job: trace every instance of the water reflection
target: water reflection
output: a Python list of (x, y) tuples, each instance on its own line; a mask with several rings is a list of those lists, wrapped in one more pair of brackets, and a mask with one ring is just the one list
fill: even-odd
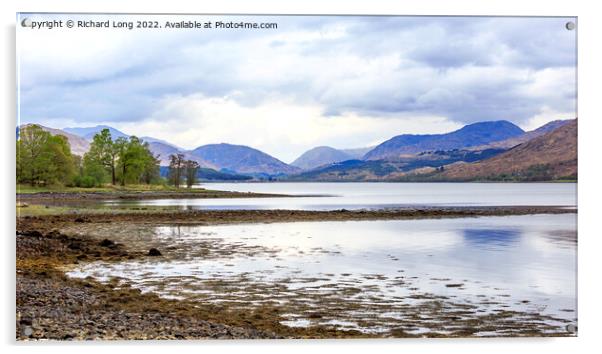
[(521, 236), (521, 231), (514, 229), (465, 229), (463, 232), (464, 240), (477, 247), (486, 247), (490, 246), (499, 247), (508, 247), (513, 243), (518, 242)]
[[(372, 221), (316, 222), (205, 226), (158, 226), (145, 235), (166, 254), (162, 260), (140, 260), (115, 264), (91, 264), (71, 272), (72, 276), (121, 277), (137, 287), (170, 296), (182, 296), (209, 302), (235, 301), (245, 306), (260, 301), (276, 301), (300, 308), (333, 307), (338, 315), (324, 320), (360, 321), (363, 315), (374, 319), (375, 303), (388, 312), (400, 311), (397, 306), (407, 306), (412, 299), (433, 296), (473, 306), (484, 312), (514, 310), (554, 316), (569, 321), (574, 320), (576, 306), (575, 281), (576, 224), (574, 215), (563, 214), (451, 219)], [(108, 225), (100, 231), (109, 234), (140, 234), (134, 229), (139, 226)], [(229, 283), (226, 288), (214, 287), (216, 281)], [(384, 319), (378, 326), (389, 326)]]
[[(211, 199), (174, 199), (127, 201), (122, 200), (108, 201), (107, 205), (120, 206), (172, 206), (188, 210), (193, 209), (300, 209), (304, 210), (365, 209), (376, 209), (412, 206), (516, 206), (524, 205), (537, 206), (576, 206), (576, 184), (572, 183), (209, 183), (201, 186), (208, 189), (243, 192), (250, 192), (295, 195), (305, 197), (283, 198), (233, 198)], [(317, 195), (330, 195), (327, 197), (314, 197)]]

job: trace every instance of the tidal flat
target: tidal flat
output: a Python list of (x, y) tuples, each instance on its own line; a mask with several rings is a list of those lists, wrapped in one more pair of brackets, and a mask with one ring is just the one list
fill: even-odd
[[(32, 251), (17, 251), (18, 286), (39, 279), (58, 279), (65, 284), (51, 287), (59, 292), (74, 286), (101, 293), (107, 297), (89, 310), (78, 312), (83, 319), (106, 313), (125, 317), (116, 323), (130, 323), (141, 331), (113, 331), (109, 322), (101, 332), (93, 321), (75, 328), (73, 334), (40, 330), (23, 331), (50, 315), (40, 309), (57, 305), (43, 304), (18, 306), (18, 318), (39, 309), (17, 325), (17, 338), (106, 338), (267, 338), (530, 336), (571, 336), (576, 334), (576, 304), (573, 280), (576, 242), (575, 210), (550, 207), (476, 207), (470, 208), (412, 208), (394, 211), (177, 211), (158, 213), (59, 215), (19, 218), (17, 241), (43, 251), (47, 242), (59, 243), (61, 252), (47, 250), (44, 257), (32, 257)], [(148, 314), (172, 313), (178, 307), (184, 324), (191, 317), (221, 326), (230, 326), (232, 335), (197, 328), (197, 332), (171, 331), (178, 326), (143, 320)], [(159, 249), (161, 257), (148, 256), (150, 248)], [(63, 312), (73, 311), (72, 305), (62, 305)], [(123, 307), (115, 313), (111, 312), (116, 303)], [(17, 300), (30, 298), (25, 290)], [(125, 293), (123, 301), (113, 297)]]

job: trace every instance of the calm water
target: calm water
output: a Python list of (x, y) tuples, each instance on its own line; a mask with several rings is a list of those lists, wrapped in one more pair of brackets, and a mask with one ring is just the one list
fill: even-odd
[[(164, 250), (165, 256), (162, 260), (149, 259), (116, 263), (92, 263), (70, 272), (73, 277), (93, 276), (104, 281), (116, 276), (136, 287), (168, 297), (196, 299), (200, 301), (239, 303), (244, 308), (266, 302), (290, 305), (289, 313), (284, 315), (282, 323), (291, 326), (329, 325), (334, 327), (359, 329), (366, 332), (382, 332), (395, 327), (421, 298), (429, 297), (469, 306), (477, 313), (513, 310), (553, 316), (561, 321), (547, 320), (543, 322), (563, 326), (576, 322), (576, 214), (563, 214), (447, 219), (372, 221), (316, 222), (208, 226), (159, 226), (147, 231), (145, 235)], [(570, 204), (573, 185), (510, 185), (506, 187), (487, 185), (456, 186), (457, 191), (449, 191), (449, 186), (429, 185), (444, 191), (445, 197), (438, 194), (429, 200), (447, 201), (451, 194), (465, 196), (462, 200), (476, 202), (482, 197), (466, 195), (466, 188), (497, 190), (496, 201), (533, 201), (516, 194), (518, 190), (528, 188), (539, 203)], [(408, 195), (424, 202), (426, 197), (408, 185), (372, 185), (372, 192), (395, 186), (395, 196)], [(248, 185), (264, 191), (271, 186), (282, 189), (283, 185)], [(306, 315), (317, 309), (324, 313), (318, 318)], [(419, 324), (409, 331), (430, 331)], [(421, 310), (413, 316), (426, 316), (427, 312)], [(456, 310), (458, 305), (450, 305), (449, 311)], [(512, 191), (510, 197), (499, 190)], [(225, 285), (216, 287), (216, 279)], [(110, 224), (104, 231), (111, 234)], [(247, 185), (237, 185), (240, 190)]]
[[(539, 206), (576, 206), (576, 184), (572, 183), (206, 183), (198, 186), (204, 188), (217, 190), (283, 194), (308, 197), (297, 198), (256, 198), (210, 199), (174, 199), (131, 201), (111, 201), (107, 204), (124, 205), (180, 206), (189, 209), (299, 209), (310, 210), (390, 208), (408, 206), (518, 206), (522, 205)], [(316, 197), (316, 195), (328, 195), (328, 197)]]

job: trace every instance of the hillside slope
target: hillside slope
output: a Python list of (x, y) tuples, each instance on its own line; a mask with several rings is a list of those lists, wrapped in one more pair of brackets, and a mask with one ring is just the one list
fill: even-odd
[(521, 135), (500, 141), (493, 142), (486, 145), (483, 145), (469, 148), (472, 150), (480, 150), (490, 148), (498, 148), (509, 149), (513, 147), (526, 142), (532, 139), (543, 135), (571, 122), (571, 120), (556, 120), (548, 123), (534, 130), (528, 131)]
[[(71, 150), (72, 154), (83, 156), (83, 154), (89, 150), (90, 146), (89, 142), (85, 139), (79, 136), (70, 133), (60, 129), (51, 128), (37, 124), (36, 124), (44, 130), (48, 132), (53, 135), (62, 135), (66, 137), (69, 143)], [(31, 124), (20, 125), (19, 129), (32, 125)]]
[(250, 173), (269, 174), (267, 175), (288, 174), (297, 172), (301, 169), (289, 165), (261, 151), (245, 146), (222, 143), (220, 144), (212, 144), (201, 146), (191, 151), (190, 154), (199, 158), (215, 166), (219, 170), (225, 170), (243, 174)]
[(328, 146), (321, 146), (308, 150), (291, 163), (291, 165), (306, 170), (312, 169), (324, 165), (347, 160), (353, 159), (353, 156), (342, 151)]
[(364, 155), (364, 160), (395, 160), (410, 154), (414, 154), (427, 151), (462, 149), (473, 146), (484, 145), (522, 135), (524, 132), (521, 128), (507, 121), (494, 121), (490, 122), (481, 122), (468, 125), (458, 130), (444, 134), (419, 135), (405, 134), (396, 136), (382, 143)]
[(122, 132), (115, 128), (105, 125), (98, 125), (93, 127), (74, 127), (64, 128), (63, 130), (72, 134), (77, 135), (89, 141), (92, 141), (95, 135), (99, 133), (104, 129), (109, 129), (112, 139), (114, 140), (120, 137), (127, 138), (130, 136)]
[(549, 180), (567, 177), (577, 178), (577, 118), (543, 135), (530, 140), (494, 157), (475, 163), (460, 163), (447, 166), (438, 176), (445, 179), (464, 180), (469, 180), (482, 178), (498, 180)]

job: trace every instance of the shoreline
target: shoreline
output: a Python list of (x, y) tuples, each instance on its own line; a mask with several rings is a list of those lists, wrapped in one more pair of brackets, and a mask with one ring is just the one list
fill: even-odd
[[(189, 199), (228, 198), (267, 198), (290, 197), (300, 197), (295, 195), (243, 192), (239, 192), (199, 189), (193, 191), (189, 190), (167, 191), (70, 191), (51, 191), (28, 193), (16, 193), (16, 197), (17, 201), (34, 202), (42, 202), (49, 201), (53, 202), (62, 201), (78, 201), (83, 202), (88, 201), (111, 200), (141, 200), (164, 199)], [(319, 195), (310, 195), (313, 196), (321, 196)]]
[[(104, 283), (92, 278), (71, 278), (65, 274), (74, 267), (91, 262), (118, 262), (148, 259), (148, 245), (140, 246), (126, 239), (100, 240), (97, 235), (64, 233), (71, 227), (89, 226), (95, 228), (107, 223), (149, 225), (173, 224), (178, 225), (218, 225), (222, 224), (319, 221), (389, 220), (517, 215), (577, 213), (577, 209), (564, 209), (557, 207), (457, 207), (453, 208), (438, 208), (366, 211), (335, 210), (331, 211), (264, 210), (195, 211), (106, 214), (72, 214), (17, 217), (16, 310), (16, 336), (17, 340), (160, 339), (229, 339), (284, 338), (362, 338), (473, 337), (470, 327), (461, 327), (450, 333), (443, 327), (424, 334), (409, 333), (399, 330), (383, 334), (372, 334), (321, 326), (291, 327), (282, 324), (282, 315), (290, 310), (285, 307), (269, 304), (247, 309), (242, 309), (227, 305), (194, 302), (189, 300), (163, 298), (153, 293), (143, 293), (127, 284), (111, 281)], [(546, 331), (548, 327), (530, 324), (526, 327), (512, 317), (530, 315), (534, 324), (547, 316), (507, 311), (473, 318), (494, 331), (502, 328), (513, 336), (573, 336), (571, 332)], [(411, 312), (431, 311), (431, 307), (416, 306), (407, 310)], [(449, 307), (445, 299), (431, 299)], [(448, 323), (447, 317), (440, 315), (442, 323)], [(496, 326), (502, 320), (504, 325)]]
[(489, 206), (485, 207), (443, 207), (401, 208), (382, 210), (351, 210), (343, 209), (322, 211), (276, 209), (272, 210), (162, 210), (158, 211), (137, 209), (133, 211), (126, 210), (118, 212), (85, 212), (22, 216), (17, 217), (17, 230), (28, 230), (33, 227), (43, 231), (48, 231), (63, 224), (78, 223), (105, 223), (114, 222), (180, 224), (213, 225), (224, 224), (320, 221), (387, 220), (419, 219), (434, 218), (452, 218), (490, 216), (501, 216), (543, 214), (577, 214), (578, 210), (559, 206)]

